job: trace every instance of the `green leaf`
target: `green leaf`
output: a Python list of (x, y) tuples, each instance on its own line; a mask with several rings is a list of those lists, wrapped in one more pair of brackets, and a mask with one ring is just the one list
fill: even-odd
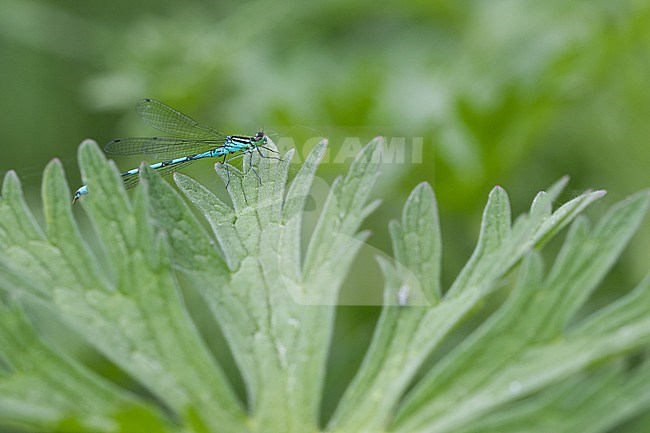
[[(437, 303), (441, 297), (440, 276), (440, 263), (442, 250), (438, 214), (433, 191), (428, 184), (422, 183), (416, 187), (409, 197), (405, 206), (401, 224), (395, 221), (389, 225), (395, 258), (400, 263), (406, 268), (412, 270), (419, 286), (412, 289), (414, 293), (421, 293), (433, 304)], [(411, 289), (407, 290), (402, 289), (401, 295), (399, 291), (395, 295), (403, 297), (405, 302), (397, 302), (412, 305), (408, 301)]]
[[(442, 301), (430, 308), (404, 308), (384, 307), (371, 344), (360, 370), (345, 394), (330, 423), (330, 428), (341, 431), (353, 431), (363, 428), (385, 428), (397, 403), (429, 355), (440, 346), (449, 333), (469, 316), (476, 313), (478, 304), (499, 285), (502, 278), (543, 238), (573, 217), (588, 204), (601, 197), (602, 193), (587, 193), (566, 204), (551, 214), (550, 205), (565, 183), (561, 182), (550, 189), (551, 194), (539, 194), (532, 205), (530, 215), (520, 218), (511, 230), (510, 225), (510, 209), (505, 191), (498, 187), (491, 192), (484, 214), (480, 237), (474, 254)], [(386, 286), (386, 292), (396, 292), (394, 287)], [(405, 235), (394, 229), (393, 236)], [(419, 265), (411, 266), (411, 270), (416, 273)], [(400, 282), (398, 287), (408, 284), (408, 280)], [(430, 384), (421, 389), (431, 389)]]
[(517, 433), (523, 431), (534, 433), (570, 433), (578, 431), (588, 433), (613, 431), (620, 422), (643, 412), (650, 406), (650, 388), (646, 385), (650, 380), (650, 364), (646, 361), (643, 365), (628, 372), (621, 363), (614, 363), (591, 373), (584, 373), (552, 386), (530, 399), (522, 400), (475, 421), (465, 428), (456, 431), (460, 433)]
[(407, 431), (423, 429), (439, 431), (454, 431), (486, 412), (564, 379), (598, 361), (644, 347), (650, 340), (650, 320), (637, 321), (629, 330), (631, 337), (621, 339), (617, 329), (599, 339), (577, 336), (558, 341), (568, 321), (586, 295), (602, 278), (638, 226), (650, 203), (650, 196), (646, 193), (636, 195), (616, 206), (603, 218), (595, 230), (589, 230), (584, 221), (577, 221), (553, 269), (542, 284), (539, 265), (524, 267), (523, 276), (506, 303), (479, 328), (439, 362), (408, 395), (395, 419), (395, 428)]
[[(300, 265), (301, 251), (300, 235), (303, 207), (318, 163), (325, 153), (326, 142), (320, 143), (309, 155), (285, 194), (285, 182), (292, 153), (283, 156), (282, 161), (258, 157), (252, 166), (245, 160), (244, 175), (234, 175), (231, 169), (217, 164), (218, 171), (224, 180), (230, 180), (228, 190), (235, 206), (231, 209), (207, 190), (185, 176), (176, 176), (179, 187), (207, 218), (214, 234), (201, 234), (202, 240), (188, 242), (182, 249), (204, 248), (213, 236), (221, 247), (231, 272), (227, 286), (214, 285), (220, 280), (210, 277), (214, 271), (208, 262), (192, 270), (191, 275), (220, 324), (241, 369), (249, 395), (249, 405), (257, 423), (270, 431), (303, 431), (314, 428), (318, 421), (317, 415), (327, 353), (327, 344), (333, 328), (333, 304), (346, 269), (350, 266), (358, 245), (356, 238), (359, 225), (371, 208), (366, 205), (370, 188), (377, 178), (379, 141), (368, 146), (357, 159), (346, 178), (334, 182), (314, 239), (328, 238), (327, 244), (312, 240), (305, 266)], [(345, 255), (330, 256), (313, 269), (309, 269), (310, 254), (330, 254), (317, 249), (330, 247), (346, 251)], [(313, 272), (330, 272), (335, 267), (340, 278), (321, 279)], [(156, 206), (158, 196), (153, 196), (152, 213), (159, 214), (167, 211)]]
[[(192, 405), (205, 425), (241, 425), (244, 415), (225, 378), (207, 350), (182, 303), (170, 268), (165, 245), (154, 233), (139, 203), (134, 206), (127, 202), (118, 173), (110, 166), (94, 143), (84, 143), (80, 149), (80, 158), (84, 172), (94, 174), (88, 178), (88, 186), (93, 193), (83, 200), (109, 262), (102, 267), (76, 229), (71, 219), (69, 192), (59, 163), (52, 163), (45, 172), (43, 192), (48, 238), (24, 242), (24, 236), (34, 232), (4, 240), (8, 252), (2, 258), (0, 281), (15, 294), (42, 301), (91, 344), (143, 385), (182, 418)], [(19, 233), (21, 228), (8, 219), (2, 219), (3, 232)], [(3, 208), (23, 209), (25, 207), (3, 201)]]
[(572, 333), (588, 335), (600, 335), (636, 322), (641, 320), (649, 314), (650, 298), (650, 274), (631, 292), (624, 297), (613, 303), (608, 305), (579, 324), (575, 328), (571, 329)]
[[(55, 161), (46, 168), (42, 190), (44, 226), (40, 225), (25, 202), (18, 179), (12, 171), (4, 178), (0, 209), (0, 425), (31, 431), (125, 432), (142, 431), (181, 432), (301, 432), (321, 430), (321, 402), (332, 335), (339, 290), (368, 234), (362, 230), (363, 221), (379, 204), (370, 197), (379, 174), (382, 140), (376, 138), (361, 151), (346, 174), (333, 182), (315, 228), (307, 243), (301, 240), (304, 208), (319, 163), (327, 151), (325, 140), (315, 147), (287, 187), (292, 150), (278, 159), (247, 154), (241, 171), (218, 162), (215, 169), (227, 184), (232, 206), (187, 176), (174, 175), (180, 194), (146, 165), (141, 167), (142, 188), (130, 200), (117, 170), (91, 141), (82, 144), (79, 153), (81, 168), (90, 191), (80, 202), (96, 232), (92, 242), (79, 230), (61, 164)], [(552, 205), (568, 181), (564, 178), (534, 199), (529, 212), (512, 222), (507, 194), (498, 186), (489, 195), (475, 252), (447, 292), (440, 285), (441, 239), (435, 196), (429, 184), (418, 184), (406, 202), (400, 219), (389, 224), (395, 258), (377, 257), (384, 277), (384, 304), (368, 352), (325, 429), (329, 431), (544, 432), (605, 431), (650, 408), (649, 363), (643, 356), (650, 347), (650, 276), (622, 298), (578, 323), (575, 317), (640, 225), (650, 203), (649, 192), (639, 193), (613, 207), (593, 228), (586, 218), (575, 218), (604, 192), (586, 192), (553, 211)], [(179, 293), (178, 273), (197, 288), (225, 337), (246, 385), (247, 403), (238, 400), (227, 378), (199, 334)], [(107, 380), (42, 335), (31, 321), (44, 308), (150, 393), (143, 397)], [(573, 224), (550, 270), (546, 273), (538, 250), (572, 220)], [(498, 288), (507, 288), (516, 270), (517, 278), (504, 301), (492, 312), (481, 309)], [(479, 312), (484, 320), (451, 341), (450, 333)]]
[(73, 417), (79, 426), (86, 430), (108, 432), (117, 430), (118, 422), (115, 417), (126, 412), (139, 413), (150, 420), (148, 427), (160, 431), (167, 431), (162, 418), (153, 407), (134, 395), (110, 383), (88, 370), (74, 359), (61, 352), (39, 336), (17, 302), (12, 302), (8, 305), (0, 304), (0, 356), (10, 369), (2, 375), (0, 382), (0, 418), (5, 423), (28, 429), (46, 429)]

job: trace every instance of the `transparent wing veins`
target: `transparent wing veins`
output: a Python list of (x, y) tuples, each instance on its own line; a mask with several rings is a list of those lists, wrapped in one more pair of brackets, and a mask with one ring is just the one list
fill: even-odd
[(200, 140), (196, 139), (185, 139), (173, 137), (132, 137), (113, 140), (107, 144), (104, 148), (105, 153), (116, 155), (149, 155), (158, 160), (165, 159), (171, 159), (203, 152), (223, 145), (225, 139), (217, 138)]
[(136, 112), (142, 120), (151, 126), (159, 130), (177, 137), (188, 139), (212, 139), (223, 138), (223, 135), (213, 128), (199, 124), (198, 122), (174, 109), (154, 99), (147, 98), (140, 101), (135, 108)]

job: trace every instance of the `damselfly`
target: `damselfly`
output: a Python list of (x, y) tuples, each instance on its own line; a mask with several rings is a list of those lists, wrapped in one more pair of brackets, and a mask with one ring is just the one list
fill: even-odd
[[(138, 137), (111, 140), (103, 149), (107, 154), (128, 155), (144, 154), (156, 159), (166, 159), (149, 166), (162, 175), (166, 175), (199, 159), (213, 157), (222, 157), (221, 163), (258, 151), (262, 157), (261, 148), (273, 152), (277, 152), (266, 146), (268, 139), (262, 130), (253, 136), (224, 135), (210, 127), (204, 126), (189, 117), (158, 101), (147, 98), (139, 102), (135, 108), (136, 112), (143, 121), (155, 128), (171, 135), (170, 137), (162, 136), (144, 138)], [(121, 173), (125, 188), (130, 189), (139, 183), (139, 167)], [(88, 194), (88, 188), (85, 184), (74, 193), (73, 204), (83, 195)]]

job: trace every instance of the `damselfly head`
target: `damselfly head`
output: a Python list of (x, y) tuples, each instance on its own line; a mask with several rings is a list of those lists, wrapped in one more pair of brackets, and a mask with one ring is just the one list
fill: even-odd
[(267, 142), (267, 138), (266, 134), (262, 131), (258, 131), (260, 132), (257, 132), (253, 139), (253, 140), (256, 144), (260, 143), (262, 144), (266, 144)]

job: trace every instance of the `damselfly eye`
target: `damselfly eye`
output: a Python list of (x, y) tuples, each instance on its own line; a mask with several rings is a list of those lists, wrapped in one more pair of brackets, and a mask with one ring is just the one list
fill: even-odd
[(261, 140), (265, 138), (265, 135), (263, 131), (260, 131), (256, 133), (255, 140), (257, 141)]

